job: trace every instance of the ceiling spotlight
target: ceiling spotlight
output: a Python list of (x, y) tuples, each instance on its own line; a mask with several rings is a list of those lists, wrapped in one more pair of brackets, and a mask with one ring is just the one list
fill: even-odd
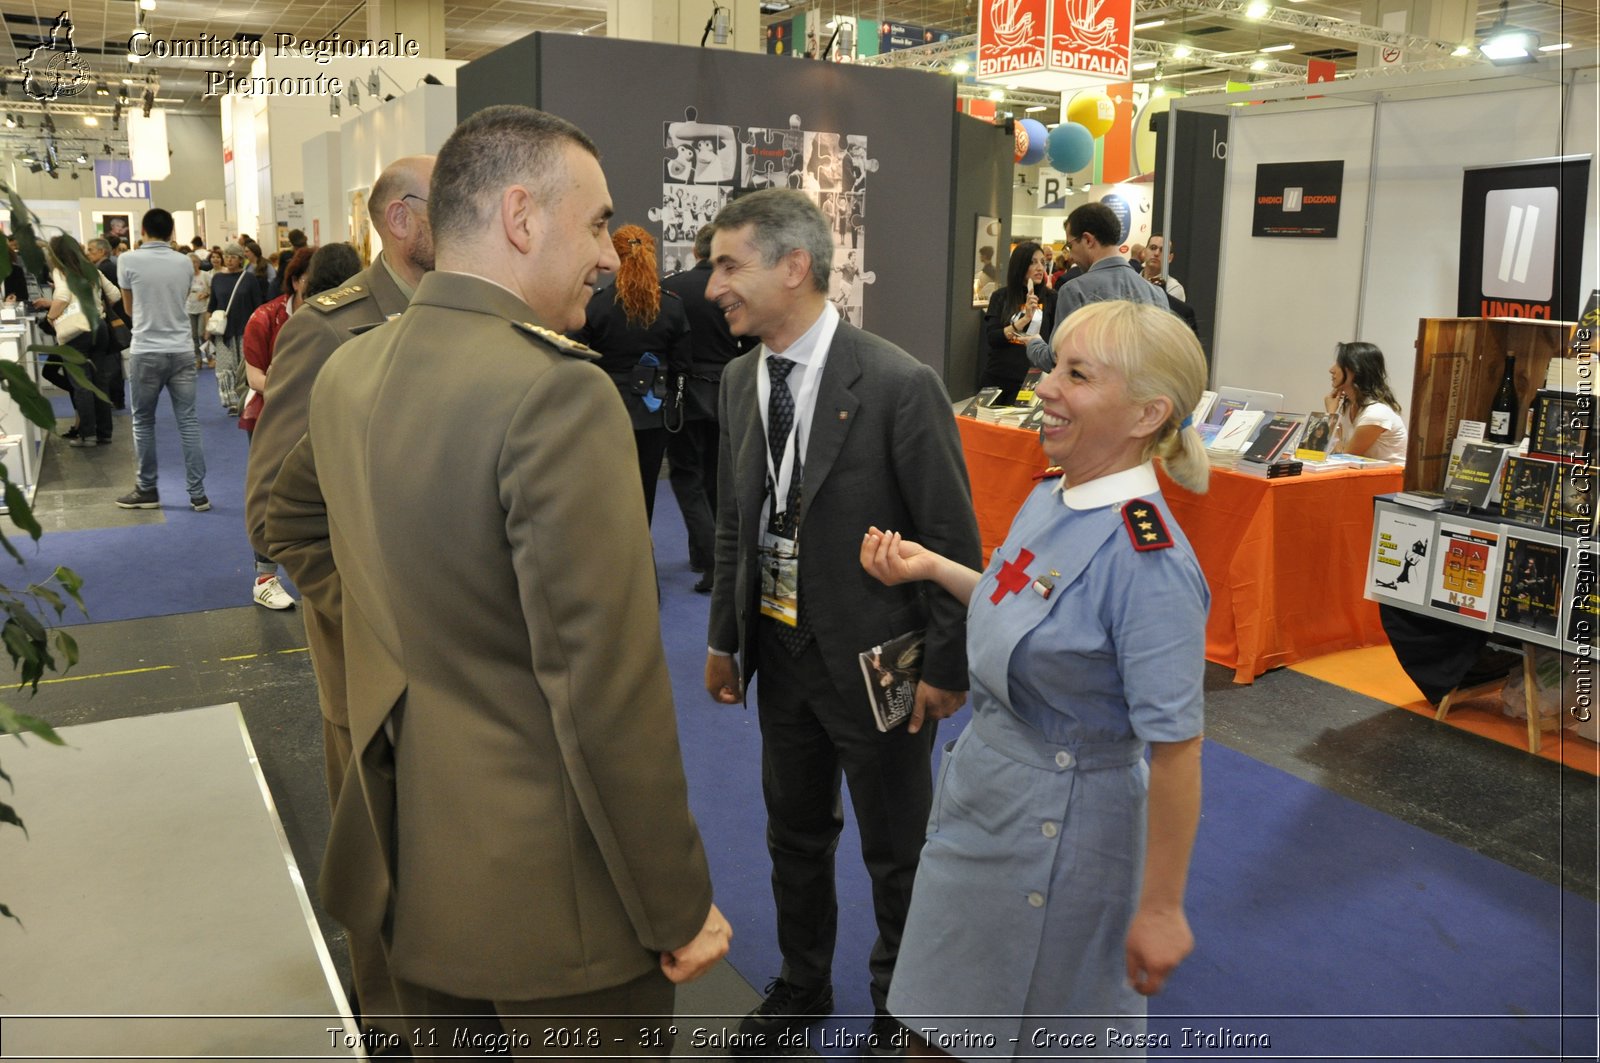
[(1258, 20), (1265, 17), (1271, 10), (1270, 4), (1263, 0), (1251, 0), (1246, 8), (1245, 13), (1246, 18), (1253, 20)]
[(108, 156), (112, 155), (112, 149), (108, 142), (103, 142), (101, 150), (101, 154)]
[(1173, 49), (1172, 56), (1176, 59), (1185, 59), (1190, 57), (1193, 53), (1192, 48), (1183, 44), (1179, 44)]
[(970, 63), (965, 60), (959, 60), (951, 65), (951, 71), (958, 75), (966, 75), (971, 70)]
[(150, 11), (156, 9), (156, 0), (139, 0), (139, 8), (145, 11)]
[(1255, 59), (1250, 65), (1251, 71), (1261, 71), (1266, 69), (1269, 64), (1267, 59)]
[(7, 112), (4, 123), (6, 128), (15, 128), (17, 125), (17, 121), (14, 115)]
[(154, 104), (154, 93), (151, 89), (147, 87), (142, 96), (142, 112), (144, 117), (149, 117)]
[(99, 120), (97, 116), (92, 114), (87, 114), (83, 116), (83, 125), (93, 127), (98, 126)]
[(987, 97), (990, 101), (999, 102), (1005, 98), (1005, 93), (999, 89), (991, 89)]
[(1501, 0), (1498, 19), (1481, 40), (1479, 51), (1495, 65), (1511, 65), (1533, 61), (1537, 58), (1534, 54), (1538, 47), (1538, 38), (1536, 34), (1507, 25), (1508, 0)]
[(75, 160), (77, 164), (83, 165), (89, 163), (88, 155), (80, 150)]
[(101, 96), (105, 96), (109, 95), (109, 89), (107, 83), (103, 80), (101, 80), (96, 82), (96, 95)]

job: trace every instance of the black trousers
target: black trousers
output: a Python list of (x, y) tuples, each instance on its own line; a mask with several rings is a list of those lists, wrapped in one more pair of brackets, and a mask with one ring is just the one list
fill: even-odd
[(688, 538), (689, 559), (692, 567), (705, 572), (711, 571), (714, 563), (715, 516), (717, 504), (718, 440), (719, 424), (714, 418), (685, 421), (680, 431), (670, 435), (666, 450), (670, 473), (669, 481), (683, 516)]
[(866, 704), (842, 703), (827, 674), (823, 658), (814, 640), (798, 657), (787, 652), (772, 633), (775, 621), (757, 620), (757, 700), (762, 739), (762, 773), (783, 979), (808, 987), (830, 981), (837, 925), (834, 855), (843, 825), (841, 777), (847, 781), (859, 829), (864, 862), (870, 876), (878, 936), (869, 955), (870, 989), (875, 1008), (884, 1009), (900, 945), (931, 804), (931, 756), (936, 728), (931, 722), (913, 736), (902, 726), (886, 734), (878, 732)]
[(648, 523), (653, 520), (653, 511), (656, 492), (661, 466), (666, 452), (668, 433), (664, 427), (633, 430), (633, 435), (638, 455), (641, 480)]
[[(96, 386), (109, 395), (113, 381), (118, 374), (120, 354), (112, 347), (108, 325), (102, 320), (94, 331), (80, 334), (65, 344), (86, 355), (85, 373)], [(85, 438), (92, 436), (103, 442), (112, 439), (112, 402), (95, 396), (90, 390), (70, 385), (65, 388), (70, 392), (75, 410), (80, 422), (80, 434)], [(45, 375), (58, 385), (63, 386), (46, 368)], [(64, 377), (65, 369), (52, 363), (52, 367)]]

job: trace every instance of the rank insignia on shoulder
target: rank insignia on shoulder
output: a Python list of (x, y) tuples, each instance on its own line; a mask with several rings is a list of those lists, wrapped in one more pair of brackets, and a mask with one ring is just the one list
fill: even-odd
[(308, 304), (322, 311), (327, 312), (366, 298), (371, 293), (364, 285), (354, 284), (316, 295), (308, 300)]
[(1060, 479), (1064, 474), (1064, 468), (1053, 466), (1031, 477), (1036, 481), (1042, 481)]
[(1142, 499), (1132, 499), (1122, 506), (1122, 517), (1135, 550), (1141, 552), (1169, 548), (1174, 545), (1174, 541), (1155, 505)]
[(596, 359), (600, 358), (600, 354), (585, 345), (544, 327), (530, 322), (512, 322), (513, 327), (552, 346), (558, 351), (569, 356)]

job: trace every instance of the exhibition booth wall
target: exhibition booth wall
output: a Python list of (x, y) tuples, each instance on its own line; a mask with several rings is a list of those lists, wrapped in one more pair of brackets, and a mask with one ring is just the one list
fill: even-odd
[[(897, 344), (941, 373), (954, 391), (970, 386), (970, 378), (950, 383), (954, 296), (970, 318), (971, 273), (949, 265), (972, 260), (972, 244), (952, 247), (972, 240), (976, 214), (1009, 198), (1011, 143), (983, 129), (962, 137), (962, 166), (956, 167), (957, 121), (954, 81), (931, 73), (790, 60), (669, 45), (536, 33), (462, 67), (457, 79), (460, 118), (496, 103), (521, 103), (557, 113), (582, 127), (598, 144), (616, 209), (615, 224), (639, 223), (658, 236), (665, 270), (692, 264), (692, 237), (736, 191), (764, 187), (798, 187), (816, 199), (835, 229), (832, 298), (847, 318)], [(975, 325), (960, 340), (963, 355), (976, 346)], [(1000, 163), (981, 164), (985, 152), (999, 152)], [(967, 181), (986, 191), (968, 194)]]
[(372, 255), (381, 249), (381, 239), (365, 220), (366, 196), (380, 172), (396, 159), (411, 155), (437, 153), (456, 124), (456, 88), (451, 85), (422, 85), (392, 100), (382, 102), (343, 122), (337, 130), (309, 138), (302, 146), (302, 180), (304, 195), (304, 230), (313, 243), (349, 241), (359, 246), (366, 242)]
[[(306, 194), (303, 149), (306, 142), (388, 106), (381, 97), (393, 94), (396, 103), (420, 88), (423, 77), (431, 75), (450, 86), (460, 62), (439, 58), (331, 59), (325, 62), (297, 57), (264, 56), (253, 61), (250, 76), (275, 81), (337, 77), (346, 91), (334, 115), (329, 95), (224, 95), (221, 102), (221, 131), (224, 162), (224, 193), (236, 232), (252, 233), (267, 247), (277, 237), (271, 226), (280, 218), (282, 197)], [(368, 91), (368, 80), (376, 74), (380, 91), (376, 97)], [(332, 201), (343, 202), (355, 185), (346, 185)]]
[[(1224, 204), (1213, 383), (1282, 391), (1288, 411), (1320, 410), (1336, 342), (1361, 339), (1384, 349), (1394, 392), (1409, 411), (1419, 318), (1456, 316), (1464, 169), (1596, 152), (1596, 83), (1592, 71), (1582, 71), (1565, 91), (1560, 85), (1362, 104), (1330, 99), (1317, 108), (1244, 107), (1234, 112), (1227, 136), (1228, 170)], [(1337, 238), (1292, 238), (1251, 236), (1257, 169), (1262, 164), (1344, 160)], [(1596, 183), (1592, 174), (1583, 203), (1582, 293), (1596, 287)], [(1192, 288), (1198, 262), (1184, 260), (1181, 243), (1172, 272)]]

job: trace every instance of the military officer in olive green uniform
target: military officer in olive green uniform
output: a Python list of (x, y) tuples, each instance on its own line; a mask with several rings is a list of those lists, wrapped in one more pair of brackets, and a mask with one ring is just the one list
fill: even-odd
[[(277, 338), (262, 411), (251, 440), (246, 483), (247, 534), (256, 552), (268, 555), (264, 532), (268, 495), (285, 457), (306, 432), (311, 385), (333, 352), (351, 337), (402, 313), (422, 276), (433, 268), (433, 247), (427, 212), (428, 185), (434, 157), (415, 156), (399, 159), (385, 169), (373, 186), (368, 206), (373, 224), (382, 237), (383, 249), (371, 265), (341, 287), (316, 295), (286, 321)], [(331, 804), (336, 805), (351, 751), (345, 688), (344, 654), (337, 623), (309, 601), (304, 609), (308, 643), (323, 717), (325, 769)], [(395, 1014), (399, 1009), (377, 939), (360, 940), (352, 933), (350, 943), (358, 1005), (365, 1017)], [(370, 1023), (388, 1032), (402, 1033), (400, 1022), (377, 1019)]]
[[(458, 126), (438, 154), (431, 207), (439, 270), (423, 278), (403, 319), (359, 336), (333, 355), (312, 389), (308, 433), (286, 459), (267, 503), (266, 540), (312, 604), (341, 621), (354, 752), (335, 813), (319, 885), (327, 910), (355, 933), (380, 932), (419, 1057), (530, 1038), (518, 1057), (555, 1051), (564, 1058), (667, 1055), (675, 984), (700, 976), (724, 955), (732, 932), (712, 901), (707, 859), (689, 807), (661, 633), (650, 539), (640, 492), (619, 489), (638, 475), (626, 410), (592, 352), (555, 334), (581, 326), (596, 280), (618, 264), (608, 231), (611, 200), (592, 140), (567, 121), (523, 106), (480, 109)], [(550, 1047), (547, 1029), (582, 1032)]]

